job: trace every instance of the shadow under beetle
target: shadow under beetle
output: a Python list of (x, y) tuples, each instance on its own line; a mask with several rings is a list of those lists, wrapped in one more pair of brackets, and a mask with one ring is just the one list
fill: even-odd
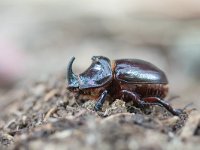
[(174, 115), (179, 115), (182, 111), (179, 109), (173, 109), (167, 102), (163, 100), (168, 93), (168, 81), (166, 76), (164, 72), (152, 64), (148, 62), (142, 60), (136, 59), (123, 59), (115, 60), (111, 62), (107, 57), (101, 56), (92, 56), (92, 63), (88, 69), (79, 75), (75, 75), (72, 70), (72, 65), (76, 57), (72, 57), (68, 65), (67, 72), (67, 80), (68, 84), (67, 86), (68, 90), (75, 93), (83, 98), (92, 99), (97, 99), (94, 109), (97, 111), (101, 109), (107, 95), (109, 95), (113, 99), (121, 99), (125, 101), (133, 101), (134, 105), (141, 108), (152, 105), (158, 105), (165, 108)]

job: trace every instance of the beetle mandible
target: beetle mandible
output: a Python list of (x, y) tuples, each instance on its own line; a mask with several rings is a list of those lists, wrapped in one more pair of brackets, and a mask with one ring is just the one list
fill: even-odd
[(67, 89), (77, 94), (77, 95), (81, 95), (85, 98), (89, 99), (97, 99), (94, 109), (97, 111), (101, 109), (107, 95), (109, 95), (113, 99), (121, 99), (125, 101), (133, 101), (134, 105), (141, 108), (152, 105), (157, 105), (161, 106), (165, 108), (174, 115), (179, 115), (181, 112), (181, 110), (172, 108), (167, 102), (163, 100), (168, 93), (168, 81), (166, 76), (164, 72), (154, 65), (148, 62), (142, 60), (136, 59), (121, 59), (115, 60), (111, 62), (107, 57), (101, 56), (92, 56), (92, 63), (88, 69), (79, 75), (75, 75), (72, 70), (72, 65), (76, 57), (72, 57), (68, 65), (67, 72), (67, 80), (68, 84)]

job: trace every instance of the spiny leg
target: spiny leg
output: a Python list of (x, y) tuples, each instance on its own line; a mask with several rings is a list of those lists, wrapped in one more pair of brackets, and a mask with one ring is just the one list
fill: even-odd
[(107, 94), (107, 90), (105, 90), (101, 95), (97, 101), (94, 107), (95, 112), (96, 111), (99, 111), (102, 107), (105, 101)]
[(170, 112), (174, 115), (179, 116), (182, 112), (182, 110), (180, 109), (176, 109), (172, 108), (172, 106), (168, 103), (167, 102), (160, 99), (161, 98), (153, 97), (146, 97), (148, 98), (144, 98), (143, 100), (145, 103), (149, 103), (149, 104), (153, 103), (157, 104), (156, 103), (159, 105), (164, 107)]

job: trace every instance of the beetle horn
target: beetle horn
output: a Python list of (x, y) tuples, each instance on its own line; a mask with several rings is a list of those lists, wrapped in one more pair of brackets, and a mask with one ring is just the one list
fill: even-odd
[(72, 65), (75, 59), (75, 57), (72, 57), (70, 61), (69, 62), (67, 70), (67, 75), (68, 87), (74, 87), (74, 88), (79, 86), (78, 83), (78, 76), (73, 73), (72, 69)]

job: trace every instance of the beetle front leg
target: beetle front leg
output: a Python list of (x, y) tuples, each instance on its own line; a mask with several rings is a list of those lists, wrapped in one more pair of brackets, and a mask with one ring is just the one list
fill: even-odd
[(105, 101), (107, 94), (107, 90), (105, 90), (101, 95), (99, 99), (97, 101), (94, 107), (94, 109), (95, 111), (99, 111), (102, 107)]
[(160, 99), (161, 98), (153, 97), (148, 97), (143, 99), (145, 103), (146, 102), (150, 104), (153, 103), (158, 103), (156, 104), (160, 105), (164, 107), (170, 112), (174, 115), (179, 116), (182, 112), (182, 110), (180, 109), (176, 109), (172, 108), (172, 106), (168, 103), (167, 102)]

